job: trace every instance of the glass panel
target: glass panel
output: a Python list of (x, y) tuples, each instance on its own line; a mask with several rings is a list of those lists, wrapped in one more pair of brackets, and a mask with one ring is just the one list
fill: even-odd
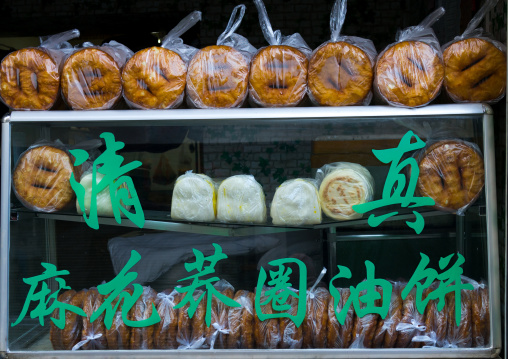
[[(191, 275), (184, 264), (194, 263), (196, 249), (208, 256), (214, 253), (212, 244), (217, 243), (228, 257), (216, 263), (214, 276), (229, 282), (236, 289), (254, 292), (261, 268), (276, 270), (269, 262), (283, 258), (297, 258), (307, 267), (307, 290), (315, 284), (327, 288), (332, 278), (339, 273), (338, 265), (350, 268), (352, 278), (333, 280), (333, 286), (346, 288), (356, 286), (366, 278), (366, 260), (375, 264), (375, 278), (408, 282), (424, 253), (430, 260), (429, 267), (439, 271), (439, 258), (458, 253), (464, 256), (463, 274), (471, 279), (488, 283), (485, 196), (481, 195), (462, 217), (428, 207), (416, 208), (425, 221), (424, 230), (418, 236), (405, 222), (414, 220), (412, 210), (395, 205), (372, 212), (377, 216), (394, 211), (399, 213), (373, 229), (367, 222), (368, 215), (351, 221), (337, 221), (324, 216), (321, 224), (282, 227), (272, 224), (270, 208), (276, 189), (286, 180), (293, 178), (314, 178), (318, 169), (325, 164), (335, 162), (353, 162), (365, 166), (374, 178), (374, 200), (381, 199), (389, 167), (373, 156), (372, 149), (395, 148), (406, 131), (412, 130), (425, 141), (446, 137), (458, 138), (475, 143), (483, 152), (481, 115), (470, 116), (442, 116), (438, 118), (385, 118), (223, 121), (182, 121), (141, 123), (142, 119), (134, 125), (114, 123), (81, 123), (77, 126), (66, 123), (24, 124), (12, 123), (12, 155), (13, 167), (21, 153), (40, 139), (57, 140), (77, 148), (107, 131), (126, 144), (120, 152), (126, 162), (138, 160), (143, 164), (128, 174), (132, 179), (147, 220), (144, 230), (137, 228), (125, 218), (119, 226), (110, 218), (100, 218), (98, 230), (90, 229), (73, 207), (53, 214), (36, 213), (26, 208), (12, 194), (12, 207), (20, 219), (11, 223), (10, 308), (10, 323), (15, 322), (22, 310), (29, 288), (22, 280), (43, 273), (41, 262), (54, 263), (59, 270), (69, 270), (69, 275), (63, 276), (68, 286), (77, 291), (111, 281), (127, 262), (133, 249), (141, 255), (141, 261), (131, 269), (139, 274), (135, 282), (150, 286), (158, 293), (192, 281), (178, 281)], [(263, 187), (268, 211), (267, 222), (262, 224), (173, 221), (170, 214), (173, 187), (177, 178), (189, 170), (220, 180), (236, 174), (252, 174)], [(28, 315), (9, 331), (9, 350), (51, 350), (49, 315), (43, 327)], [(291, 284), (296, 288), (298, 267), (292, 266)], [(103, 145), (89, 152), (92, 156), (106, 149)], [(55, 290), (59, 285), (53, 280), (47, 280), (50, 289)], [(317, 280), (322, 267), (328, 270), (323, 279)], [(170, 227), (175, 222), (182, 226)], [(28, 313), (36, 306), (33, 302)]]

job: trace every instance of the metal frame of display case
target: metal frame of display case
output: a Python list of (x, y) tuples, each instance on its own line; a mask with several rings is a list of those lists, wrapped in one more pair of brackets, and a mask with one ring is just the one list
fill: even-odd
[[(340, 357), (357, 358), (463, 358), (496, 357), (501, 349), (501, 320), (497, 226), (493, 121), (492, 110), (487, 106), (479, 104), (455, 105), (437, 105), (414, 109), (379, 106), (351, 107), (274, 108), (270, 109), (260, 108), (219, 110), (89, 111), (77, 111), (17, 112), (4, 116), (2, 123), (1, 201), (0, 274), (0, 356), (11, 358), (67, 358), (71, 357), (80, 358), (95, 356), (103, 358), (164, 358), (168, 357), (193, 358), (209, 357), (218, 358), (232, 358), (242, 356), (253, 358), (336, 358)], [(11, 123), (32, 123), (56, 126), (71, 122), (75, 124), (101, 122), (101, 124), (144, 125), (161, 124), (193, 126), (211, 124), (252, 124), (279, 121), (296, 123), (300, 120), (315, 121), (330, 119), (337, 121), (348, 120), (352, 118), (371, 118), (441, 117), (455, 115), (473, 115), (482, 116), (485, 171), (486, 220), (488, 261), (489, 296), (491, 300), (490, 341), (488, 348), (385, 349), (287, 349), (265, 350), (178, 350), (165, 351), (155, 350), (117, 351), (113, 350), (101, 351), (8, 351), (9, 310), (8, 306), (9, 290), (9, 270), (11, 169)], [(153, 226), (166, 230), (212, 234), (212, 227), (171, 222), (153, 222)], [(34, 215), (46, 219), (78, 221), (75, 216), (21, 213), (21, 215)], [(232, 230), (239, 236), (245, 231), (257, 235), (256, 230), (223, 225), (220, 235)], [(338, 225), (324, 226), (331, 243), (339, 241), (334, 230)], [(288, 231), (296, 228), (266, 227), (260, 226), (258, 231)]]

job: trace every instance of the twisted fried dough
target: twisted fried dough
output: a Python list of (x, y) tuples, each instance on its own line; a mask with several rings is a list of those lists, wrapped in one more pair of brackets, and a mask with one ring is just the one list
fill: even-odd
[(370, 93), (372, 87), (373, 75), (374, 70), (371, 61), (365, 52), (358, 47), (346, 42), (341, 41), (339, 42), (331, 42), (321, 46), (314, 53), (310, 61), (308, 76), (308, 85), (311, 96), (319, 105), (336, 106), (358, 105), (363, 104)]
[(15, 110), (49, 110), (54, 104), (59, 94), (60, 77), (57, 64), (48, 53), (40, 49), (34, 48), (29, 48), (12, 52), (3, 59), (0, 65), (0, 95), (6, 105)]
[(418, 41), (405, 41), (396, 44), (390, 47), (378, 58), (375, 73), (375, 83), (382, 97), (389, 103), (397, 106), (416, 107), (426, 105), (437, 97), (444, 79), (444, 67), (443, 62), (436, 50), (426, 43)]
[(453, 140), (439, 141), (427, 148), (424, 155), (419, 164), (419, 168), (420, 172), (417, 184), (417, 188), (422, 196), (430, 197), (435, 200), (437, 207), (452, 210), (457, 210), (465, 206), (473, 203), (479, 195), (484, 185), (484, 164), (481, 155), (470, 145), (466, 142)]
[(487, 40), (476, 38), (469, 38), (452, 44), (444, 50), (443, 55), (445, 70), (445, 74), (444, 85), (447, 92), (454, 101), (461, 102), (489, 102), (498, 99), (505, 93), (506, 87), (506, 53)]
[(166, 109), (178, 106), (183, 98), (183, 93), (185, 89), (187, 70), (185, 63), (178, 54), (170, 50), (160, 47), (152, 47), (137, 52), (126, 64), (122, 71), (122, 83), (124, 91), (124, 97), (135, 107), (143, 109)]
[[(57, 327), (51, 319), (50, 324), (50, 340), (52, 344), (54, 350), (61, 350), (65, 349), (63, 345), (63, 330)], [(57, 299), (58, 302), (67, 304), (70, 303), (73, 297), (77, 293), (73, 290), (67, 290), (59, 295)], [(55, 319), (60, 319), (60, 308), (56, 308), (53, 312), (51, 317)], [(73, 325), (73, 323), (68, 324), (66, 320), (64, 325)], [(67, 314), (68, 311), (64, 312)]]

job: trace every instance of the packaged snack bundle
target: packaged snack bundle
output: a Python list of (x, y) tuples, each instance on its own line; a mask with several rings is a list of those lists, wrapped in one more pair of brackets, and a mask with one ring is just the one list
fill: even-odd
[(195, 174), (189, 171), (177, 179), (173, 191), (171, 206), (171, 219), (205, 222), (215, 221), (217, 209), (217, 189), (212, 179), (204, 174)]
[[(118, 304), (118, 306), (114, 314), (112, 324), (110, 328), (106, 328), (106, 337), (108, 349), (112, 350), (119, 349), (130, 349), (131, 330), (132, 328), (124, 323), (122, 311), (125, 304), (125, 299), (121, 300), (119, 304), (118, 302), (120, 297), (116, 297), (111, 304), (112, 310)], [(136, 307), (132, 307), (126, 316), (131, 319), (133, 314)], [(133, 294), (133, 290), (129, 288), (124, 290), (125, 294), (132, 296)]]
[(256, 105), (264, 107), (273, 107), (296, 106), (303, 100), (307, 91), (307, 78), (308, 58), (311, 52), (309, 47), (298, 33), (288, 36), (282, 36), (279, 30), (273, 31), (262, 0), (253, 0), (258, 10), (260, 23), (263, 34), (270, 46), (260, 49), (252, 60), (249, 81), (249, 99)]
[(389, 45), (378, 57), (375, 69), (374, 89), (384, 101), (391, 105), (401, 107), (418, 107), (427, 105), (438, 96), (444, 79), (444, 67), (439, 43), (431, 27), (445, 12), (444, 8), (440, 7), (424, 19), (420, 24), (398, 32), (396, 38), (396, 43)]
[(395, 347), (400, 348), (405, 348), (418, 345), (412, 341), (414, 337), (422, 335), (425, 331), (425, 319), (424, 314), (419, 313), (416, 306), (416, 290), (414, 287), (408, 294), (403, 301), (402, 318), (396, 328), (397, 332), (397, 339), (395, 343)]
[(154, 347), (157, 349), (177, 349), (178, 347), (177, 337), (178, 329), (178, 322), (179, 310), (174, 308), (181, 300), (181, 294), (174, 290), (167, 289), (157, 295), (158, 300), (157, 311), (160, 317), (160, 322), (156, 326), (154, 336)]
[(69, 205), (74, 202), (75, 194), (71, 186), (70, 179), (72, 173), (78, 182), (81, 174), (81, 166), (74, 167), (74, 157), (70, 154), (65, 146), (60, 142), (51, 143), (49, 142), (42, 142), (33, 145), (21, 154), (14, 171), (12, 181), (15, 195), (25, 207), (36, 211), (47, 212), (56, 212), (71, 206)]
[(83, 301), (83, 311), (87, 314), (83, 319), (83, 327), (81, 335), (81, 341), (72, 347), (72, 350), (76, 350), (80, 349), (87, 350), (101, 350), (108, 349), (106, 334), (106, 328), (104, 323), (105, 313), (102, 314), (92, 322), (90, 318), (95, 311), (97, 311), (104, 301), (104, 296), (99, 293), (95, 287), (88, 290)]
[(390, 304), (387, 316), (384, 319), (379, 317), (377, 326), (374, 337), (372, 346), (375, 348), (382, 348), (380, 347), (390, 348), (394, 347), (397, 337), (397, 332), (396, 328), (402, 318), (403, 302), (401, 298), (402, 282), (395, 282), (392, 286), (392, 291), (390, 300)]
[(330, 18), (331, 40), (324, 43), (313, 52), (310, 60), (308, 76), (308, 91), (310, 99), (314, 104), (328, 106), (368, 105), (372, 98), (372, 85), (374, 74), (374, 66), (377, 53), (374, 44), (370, 40), (352, 36), (346, 36), (339, 34), (345, 21), (347, 0), (336, 0)]
[[(257, 349), (277, 349), (282, 339), (280, 331), (279, 320), (275, 318), (261, 320), (258, 309), (255, 307), (255, 319), (254, 336)], [(269, 302), (265, 305), (260, 306), (260, 311), (264, 314), (274, 314), (275, 312), (272, 305), (272, 301), (269, 301), (265, 293), (273, 288), (264, 287), (262, 290), (259, 303)]]
[(328, 309), (329, 303), (332, 299), (328, 290), (323, 287), (317, 287), (319, 283), (326, 273), (326, 268), (323, 268), (320, 275), (311, 289), (307, 291), (307, 305), (305, 318), (302, 325), (303, 327), (303, 339), (302, 348), (325, 348), (327, 344), (328, 314)]
[[(228, 322), (230, 309), (236, 307), (230, 307), (224, 303), (214, 295), (212, 298), (212, 303), (211, 322), (209, 327), (205, 327), (205, 332), (207, 343), (210, 347), (210, 349), (228, 349), (228, 338), (230, 334), (229, 321)], [(235, 293), (234, 288), (230, 283), (225, 280), (220, 280), (214, 284), (214, 288), (222, 295), (228, 298), (233, 299)]]
[(227, 340), (227, 345), (228, 349), (255, 349), (254, 332), (254, 300), (255, 298), (254, 293), (243, 290), (240, 290), (235, 293), (234, 300), (242, 305), (239, 307), (230, 307), (228, 312), (229, 334)]
[(327, 339), (327, 348), (349, 348), (352, 342), (352, 334), (355, 321), (354, 305), (350, 305), (345, 316), (344, 324), (340, 324), (337, 318), (337, 314), (341, 313), (349, 299), (351, 293), (349, 288), (336, 288), (330, 283), (330, 292), (332, 296), (329, 301), (328, 310)]
[(190, 107), (205, 108), (225, 108), (240, 107), (247, 97), (250, 60), (256, 49), (250, 44), (246, 38), (238, 34), (234, 33), (241, 23), (246, 9), (245, 5), (239, 5), (234, 8), (228, 24), (224, 32), (219, 36), (216, 46), (208, 46), (198, 51), (190, 61), (187, 76), (187, 101)]
[(115, 41), (111, 41), (100, 46), (95, 46), (91, 43), (87, 42), (83, 43), (82, 47), (77, 47), (72, 55), (67, 58), (64, 63), (61, 76), (61, 84), (63, 97), (69, 107), (73, 110), (98, 110), (111, 109), (120, 99), (122, 95), (121, 69), (129, 58), (134, 54), (125, 46)]
[[(151, 317), (154, 310), (156, 310), (159, 300), (157, 296), (157, 292), (149, 286), (143, 287), (143, 293), (134, 304), (131, 321), (140, 321), (145, 320)], [(155, 324), (149, 326), (136, 328), (131, 328), (130, 349), (154, 349), (154, 338)]]
[(139, 51), (129, 59), (122, 71), (122, 83), (124, 91), (124, 98), (129, 106), (140, 109), (166, 109), (178, 107), (183, 102), (187, 71), (187, 64), (198, 49), (184, 44), (180, 36), (201, 20), (201, 11), (194, 11), (186, 17), (164, 37), (160, 47), (155, 46)]
[(436, 208), (453, 212), (462, 215), (478, 198), (484, 186), (484, 166), (483, 157), (480, 150), (476, 144), (457, 139), (436, 141), (427, 141), (427, 146), (414, 155), (419, 164), (419, 174), (417, 188), (420, 195), (434, 199)]
[[(192, 300), (195, 301), (200, 301), (192, 318), (190, 318), (188, 311), (190, 306), (188, 302), (182, 307), (178, 309), (178, 330), (177, 335), (178, 349), (199, 349), (205, 347), (206, 338), (206, 334), (205, 330), (206, 326), (205, 322), (207, 294), (202, 291), (198, 290), (193, 293)], [(180, 302), (184, 299), (185, 294), (181, 293), (182, 296)]]
[(492, 39), (478, 27), (488, 11), (494, 7), (498, 0), (487, 0), (470, 22), (462, 35), (457, 37), (451, 42), (443, 46), (443, 55), (445, 70), (444, 84), (446, 91), (454, 102), (477, 102), (496, 103), (504, 96), (506, 89), (506, 46), (499, 42)]
[(78, 29), (68, 31), (41, 38), (41, 45), (37, 47), (21, 49), (8, 54), (2, 61), (0, 65), (0, 98), (11, 110), (47, 110), (53, 107), (58, 98), (60, 87), (60, 75), (59, 70), (62, 59), (72, 46), (67, 41), (80, 36)]
[(316, 174), (316, 179), (320, 183), (319, 192), (321, 207), (324, 213), (329, 217), (336, 220), (348, 220), (361, 218), (362, 214), (354, 211), (352, 207), (356, 205), (371, 201), (374, 195), (374, 179), (368, 170), (364, 167), (358, 164), (343, 162), (328, 164), (319, 169)]
[(283, 182), (276, 190), (271, 206), (270, 213), (273, 224), (280, 225), (296, 225), (317, 224), (321, 223), (322, 217), (318, 191), (318, 187), (315, 180), (311, 179), (294, 179)]

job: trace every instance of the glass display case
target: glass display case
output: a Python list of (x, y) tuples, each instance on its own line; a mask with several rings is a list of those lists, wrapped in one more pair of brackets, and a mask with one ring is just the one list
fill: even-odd
[[(501, 347), (501, 320), (492, 111), (487, 105), (437, 105), (416, 109), (387, 107), (303, 108), (143, 111), (82, 111), (14, 112), (5, 116), (2, 123), (1, 230), (0, 257), (0, 356), (11, 358), (68, 358), (74, 356), (123, 357), (207, 356), (222, 357), (272, 357), (361, 358), (497, 357)], [(295, 178), (314, 178), (324, 165), (339, 162), (357, 163), (368, 169), (373, 179), (373, 202), (384, 199), (395, 191), (387, 187), (393, 164), (381, 162), (375, 150), (396, 148), (409, 130), (429, 144), (437, 140), (456, 139), (477, 145), (483, 157), (485, 174), (484, 189), (462, 215), (431, 206), (418, 207), (391, 203), (351, 220), (336, 220), (324, 215), (318, 224), (273, 224), (270, 210), (276, 191), (283, 182)], [(140, 328), (130, 330), (129, 345), (111, 346), (107, 330), (85, 335), (86, 327), (73, 324), (67, 311), (65, 324), (75, 328), (74, 351), (66, 350), (50, 317), (59, 318), (49, 295), (66, 286), (78, 292), (113, 282), (131, 262), (133, 250), (139, 254), (138, 262), (128, 268), (138, 274), (125, 285), (136, 283), (153, 289), (153, 309), (168, 298), (181, 300), (207, 259), (214, 263), (213, 271), (205, 273), (199, 288), (209, 295), (227, 281), (231, 300), (242, 290), (264, 297), (274, 285), (279, 259), (291, 264), (286, 280), (293, 287), (282, 298), (280, 288), (273, 290), (280, 306), (293, 303), (280, 312), (290, 313), (295, 298), (302, 298), (305, 318), (297, 326), (286, 316), (262, 320), (254, 298), (251, 319), (251, 344), (242, 350), (243, 339), (233, 344), (232, 307), (222, 306), (223, 322), (214, 326), (214, 316), (221, 306), (217, 297), (210, 299), (211, 325), (200, 324), (203, 334), (200, 343), (180, 339), (182, 307), (176, 311), (173, 346), (158, 345), (159, 324), (150, 324), (141, 335)], [(125, 163), (140, 162), (128, 174), (145, 218), (142, 226), (126, 215), (118, 218), (99, 216), (96, 230), (77, 210), (74, 198), (65, 209), (49, 213), (27, 208), (14, 193), (12, 179), (21, 154), (35, 144), (50, 144), (70, 150), (86, 150), (92, 161), (107, 150), (105, 143), (97, 140), (106, 132), (126, 145), (118, 151)], [(349, 289), (350, 296), (369, 282), (378, 295), (375, 307), (381, 307), (381, 299), (392, 300), (373, 278), (380, 279), (399, 292), (413, 279), (426, 282), (415, 275), (428, 257), (427, 267), (444, 274), (434, 280), (446, 282), (440, 289), (459, 283), (470, 283), (476, 292), (480, 286), (486, 293), (476, 308), (488, 306), (485, 322), (486, 343), (474, 340), (474, 298), (465, 310), (470, 324), (460, 327), (467, 342), (449, 340), (453, 319), (449, 313), (443, 342), (436, 341), (425, 327), (428, 308), (424, 304), (419, 323), (404, 323), (408, 299), (400, 300), (398, 325), (393, 327), (397, 339), (387, 348), (388, 334), (380, 331), (394, 321), (392, 307), (385, 318), (372, 312), (364, 317), (373, 319), (372, 334), (362, 333), (362, 311), (367, 304), (357, 292), (357, 307), (353, 300), (347, 304), (343, 289)], [(178, 220), (171, 217), (171, 204), (176, 178), (191, 170), (211, 177), (218, 188), (220, 181), (233, 175), (250, 174), (262, 187), (268, 216), (260, 223)], [(333, 344), (334, 330), (345, 334), (345, 324), (337, 323), (333, 314), (338, 305), (350, 306), (352, 325), (347, 345)], [(458, 264), (454, 272), (458, 282), (445, 281), (446, 258)], [(266, 345), (266, 332), (262, 332), (263, 323), (271, 323), (278, 339)], [(313, 306), (318, 287), (326, 293), (326, 309)], [(424, 224), (420, 233), (408, 225), (417, 218)], [(458, 302), (443, 295), (443, 310)], [(324, 320), (319, 325), (307, 319), (313, 315)], [(400, 161), (410, 159), (414, 151), (406, 151)], [(410, 325), (409, 341), (400, 339)], [(411, 173), (405, 170), (398, 175), (409, 180)], [(134, 346), (135, 332), (144, 338)], [(47, 298), (33, 296), (47, 289)], [(372, 217), (384, 219), (374, 227)], [(241, 304), (244, 317), (249, 305)], [(123, 318), (136, 319), (132, 311)], [(275, 313), (276, 302), (273, 298), (271, 313)], [(60, 274), (49, 277), (52, 268)], [(140, 312), (152, 312), (149, 305)], [(247, 338), (243, 328), (239, 338)], [(461, 295), (464, 303), (470, 295)], [(263, 272), (267, 283), (259, 278)]]

